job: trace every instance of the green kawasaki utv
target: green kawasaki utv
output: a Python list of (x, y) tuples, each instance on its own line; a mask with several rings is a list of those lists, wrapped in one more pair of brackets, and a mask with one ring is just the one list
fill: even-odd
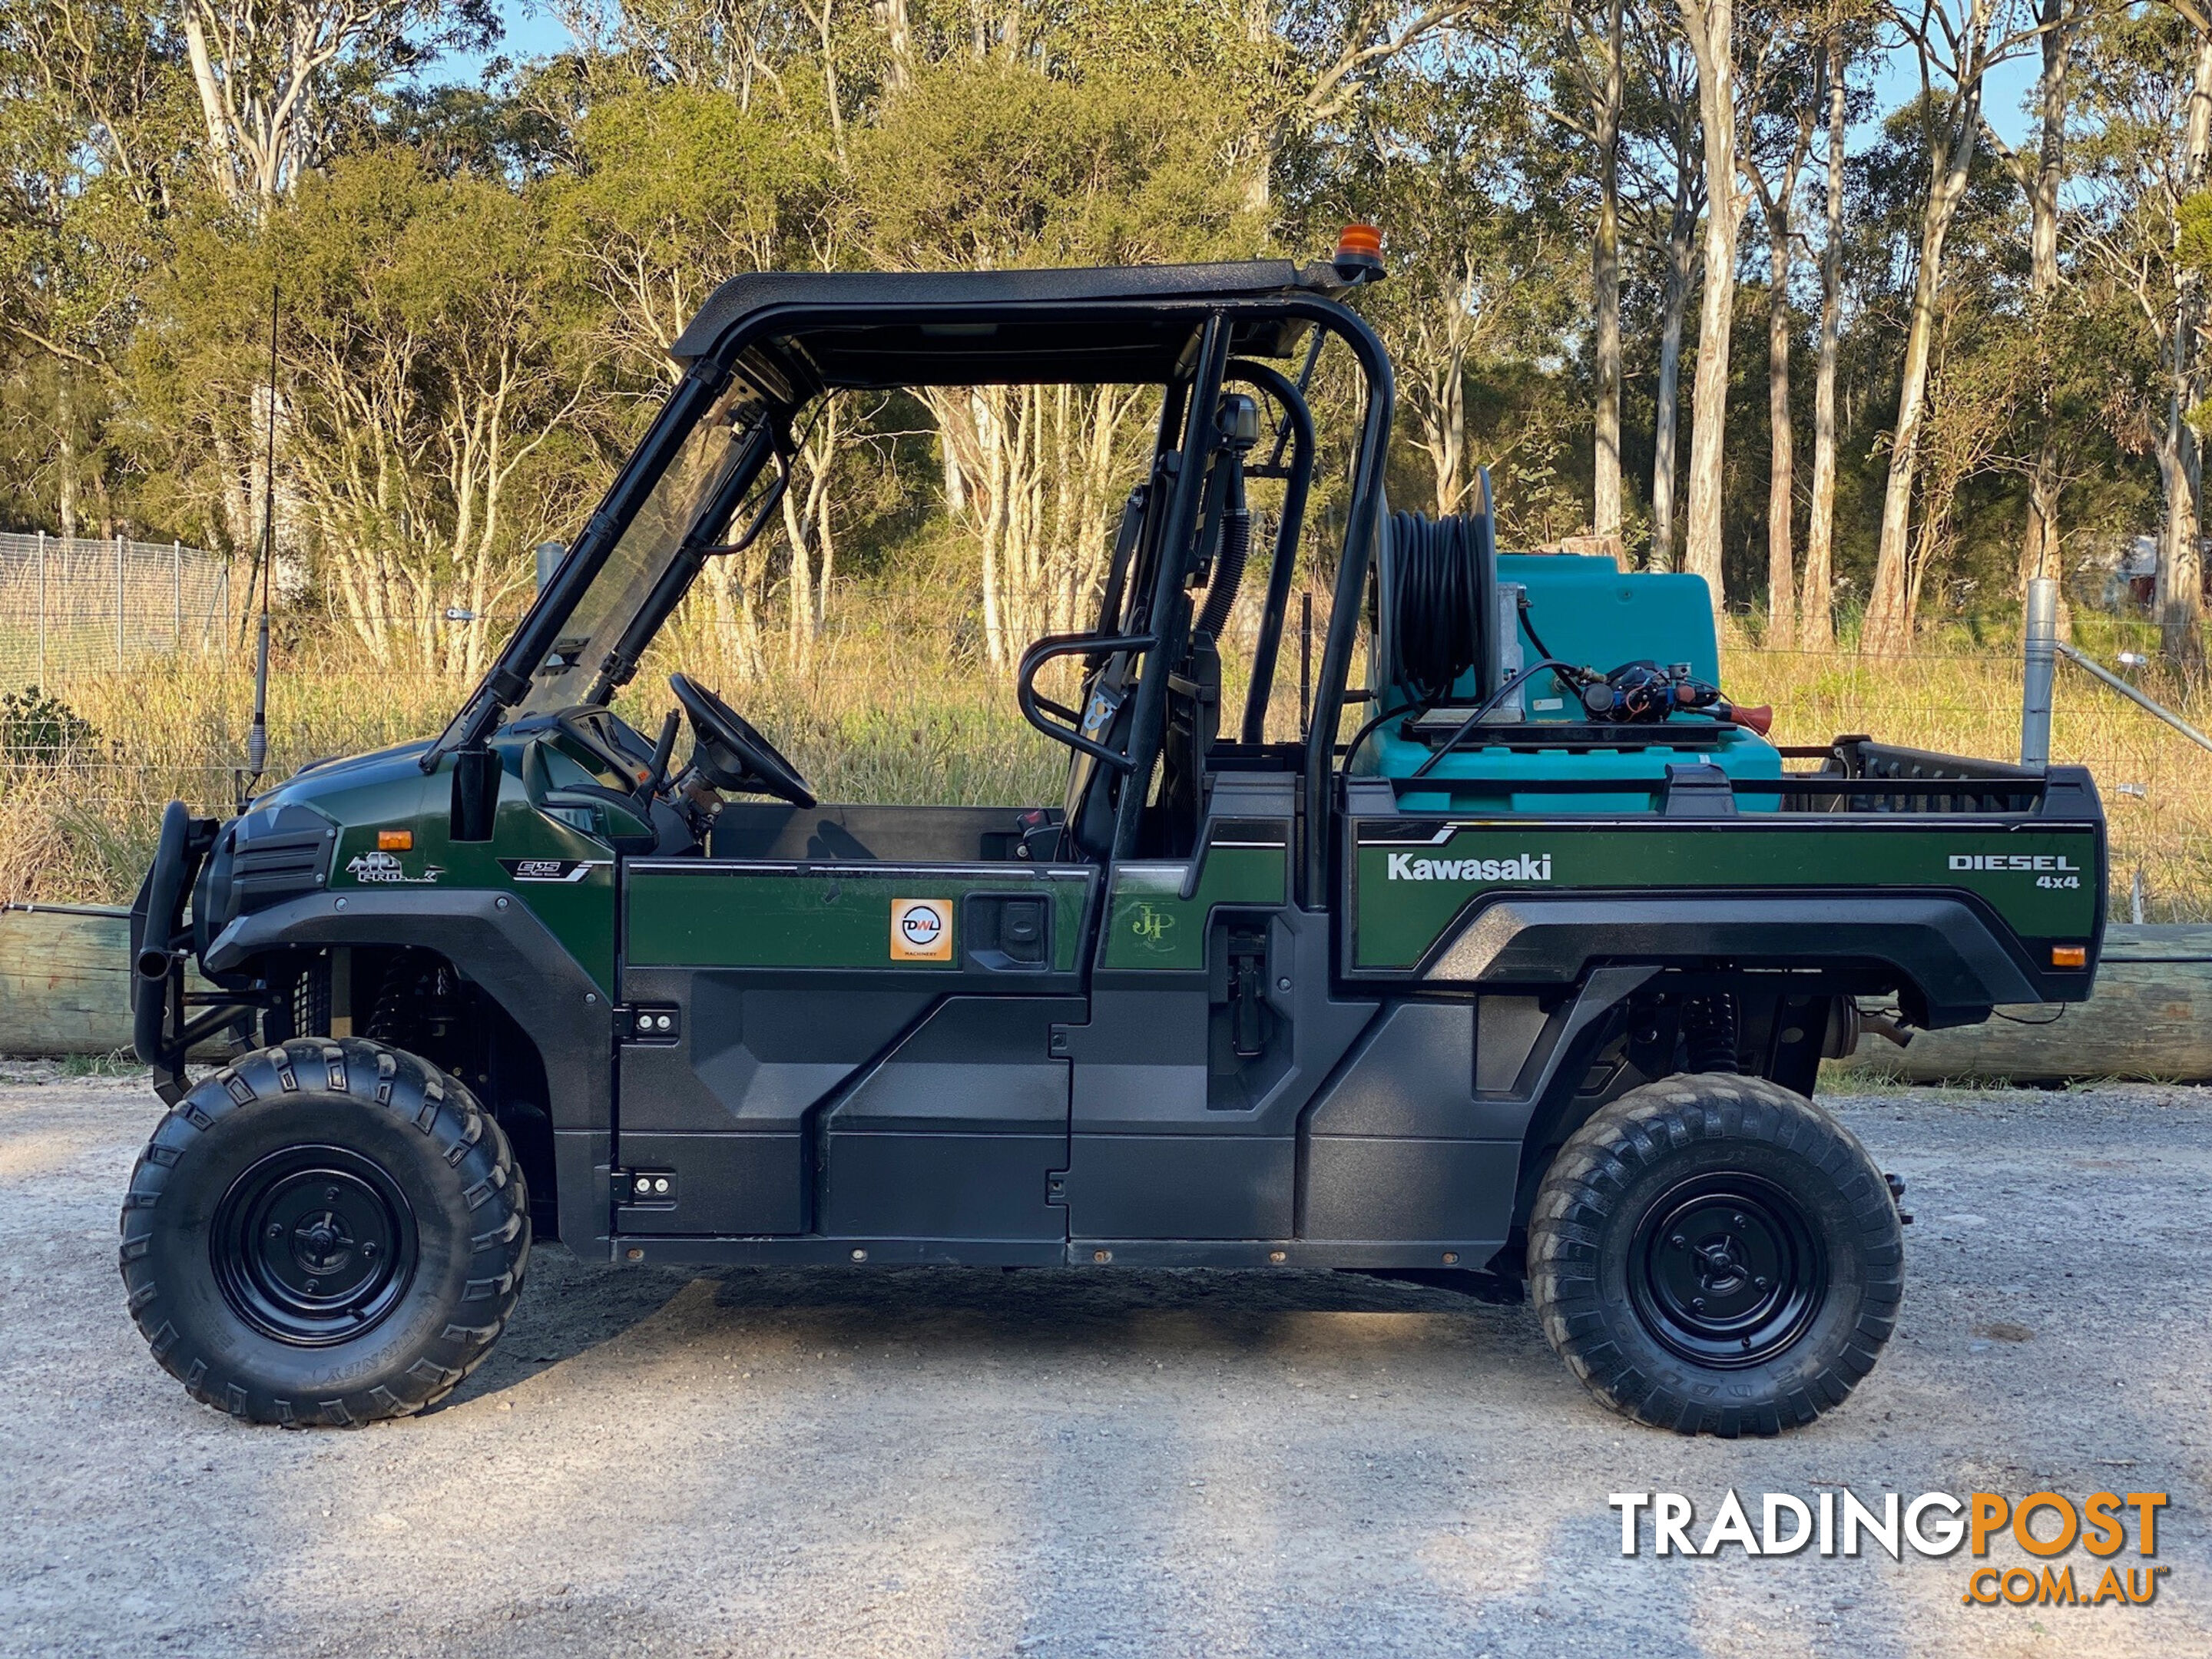
[[(1838, 1406), (1875, 1364), (1899, 1311), (1902, 1251), (1896, 1194), (1861, 1145), (1809, 1099), (1821, 1058), (1850, 1052), (1869, 996), (1892, 1028), (1979, 1022), (1998, 1004), (2077, 1002), (2090, 992), (2106, 895), (2103, 819), (2087, 772), (1951, 758), (1847, 736), (1814, 750), (1771, 746), (1762, 714), (1726, 702), (1704, 584), (1588, 556), (1500, 556), (1488, 507), (1437, 522), (1386, 507), (1392, 365), (1346, 298), (1380, 265), (1356, 247), (1331, 261), (963, 274), (757, 274), (726, 283), (673, 348), (686, 372), (487, 676), (435, 739), (306, 767), (223, 822), (171, 805), (135, 914), (136, 1042), (170, 1109), (135, 1169), (120, 1221), (128, 1306), (157, 1358), (199, 1401), (258, 1423), (348, 1424), (422, 1411), (482, 1361), (514, 1307), (533, 1237), (617, 1264), (1349, 1269), (1530, 1296), (1549, 1340), (1601, 1401), (1642, 1422), (1685, 1431), (1773, 1433)], [(700, 573), (767, 522), (811, 406), (844, 390), (1012, 383), (1160, 387), (1157, 441), (1122, 513), (1094, 627), (1030, 645), (1011, 696), (1070, 757), (1063, 799), (987, 808), (830, 804), (717, 692), (678, 673), (657, 740), (611, 707)], [(1315, 546), (1310, 366), (1326, 341), (1357, 369), (1341, 545)], [(1333, 580), (1334, 605), (1294, 742), (1268, 738), (1295, 571)], [(1249, 568), (1250, 691), (1226, 709), (1217, 647)], [(185, 1055), (229, 1031), (263, 1044), (188, 1086)], [(1248, 483), (1279, 482), (1268, 557), (1252, 557)]]

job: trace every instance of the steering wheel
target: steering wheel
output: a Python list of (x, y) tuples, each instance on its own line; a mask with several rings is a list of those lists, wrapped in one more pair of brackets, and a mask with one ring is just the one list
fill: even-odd
[(805, 809), (818, 804), (800, 773), (766, 739), (714, 694), (679, 672), (671, 676), (668, 685), (693, 725), (698, 744), (694, 759), (704, 778), (717, 788), (738, 792), (764, 793)]

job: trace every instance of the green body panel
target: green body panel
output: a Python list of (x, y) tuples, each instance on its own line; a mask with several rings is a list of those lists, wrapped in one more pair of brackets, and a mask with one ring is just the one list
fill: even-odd
[[(2027, 938), (2088, 941), (2095, 935), (2101, 879), (2096, 829), (2089, 825), (2049, 827), (1968, 821), (1941, 824), (1885, 823), (1869, 816), (1865, 822), (1791, 823), (1784, 817), (1690, 823), (1658, 819), (1596, 825), (1554, 820), (1482, 821), (1452, 824), (1370, 819), (1356, 823), (1353, 831), (1390, 840), (1356, 841), (1351, 900), (1352, 963), (1358, 970), (1410, 970), (1420, 963), (1474, 900), (1495, 892), (1645, 890), (1749, 891), (1839, 887), (1869, 892), (1905, 889), (1960, 890), (1984, 899), (2013, 931)], [(1956, 867), (1955, 860), (2019, 860), (2018, 867)], [(1495, 871), (1465, 868), (1478, 860)]]
[(1287, 848), (1229, 847), (1218, 844), (1210, 848), (1195, 892), (1188, 901), (1180, 896), (1189, 869), (1185, 863), (1123, 863), (1115, 869), (1099, 965), (1107, 971), (1202, 971), (1206, 967), (1206, 923), (1216, 905), (1275, 907), (1287, 901)]
[[(615, 896), (613, 854), (605, 844), (541, 812), (528, 799), (520, 781), (520, 745), (495, 745), (502, 761), (501, 787), (491, 841), (457, 843), (451, 840), (451, 759), (435, 775), (424, 775), (415, 761), (420, 747), (374, 758), (377, 763), (352, 763), (313, 770), (280, 787), (283, 799), (307, 805), (336, 823), (338, 833), (329, 881), (333, 892), (369, 888), (386, 893), (487, 889), (509, 892), (545, 925), (600, 988), (611, 997), (615, 988)], [(584, 866), (574, 880), (519, 880), (502, 860)], [(397, 867), (366, 857), (377, 853), (380, 830), (411, 831), (413, 848), (386, 855)]]
[(975, 892), (1017, 896), (1041, 891), (1053, 902), (1054, 971), (1074, 971), (1090, 883), (1088, 870), (1069, 867), (947, 866), (943, 867), (802, 866), (714, 863), (692, 869), (644, 868), (631, 872), (626, 909), (625, 960), (631, 966), (896, 969), (921, 974), (957, 971), (963, 963), (957, 905), (950, 953), (945, 960), (894, 959), (890, 948), (893, 901), (935, 897), (957, 901)]

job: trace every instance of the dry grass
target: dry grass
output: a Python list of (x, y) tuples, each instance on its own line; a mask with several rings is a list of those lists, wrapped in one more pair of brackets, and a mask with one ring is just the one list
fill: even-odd
[[(94, 728), (96, 738), (49, 764), (0, 763), (0, 898), (127, 902), (143, 873), (167, 801), (182, 798), (198, 812), (229, 812), (252, 708), (252, 673), (243, 654), (228, 662), (194, 655), (149, 659), (131, 672), (82, 672), (58, 678), (51, 689)], [(1056, 801), (1065, 781), (1065, 754), (1022, 721), (1006, 686), (976, 672), (941, 629), (897, 647), (873, 629), (827, 632), (817, 643), (814, 669), (744, 686), (731, 659), (710, 648), (682, 665), (707, 684), (721, 686), (829, 799), (979, 804)], [(452, 677), (374, 672), (320, 641), (279, 648), (270, 672), (269, 777), (280, 780), (311, 757), (358, 753), (437, 732), (469, 690)], [(650, 734), (672, 702), (664, 687), (670, 663), (650, 659), (620, 701), (623, 713)]]
[[(903, 590), (844, 590), (836, 625), (817, 641), (814, 669), (744, 686), (728, 653), (695, 629), (684, 667), (731, 696), (830, 799), (981, 803), (1055, 801), (1064, 778), (1064, 754), (1021, 721), (1008, 687), (975, 666), (972, 639), (936, 593), (910, 586)], [(52, 688), (98, 731), (97, 741), (54, 765), (0, 765), (0, 896), (52, 901), (128, 901), (143, 870), (163, 804), (181, 797), (199, 811), (228, 811), (252, 701), (247, 665), (190, 655), (149, 661), (134, 671), (70, 675)], [(1945, 641), (1913, 655), (1888, 659), (1767, 650), (1736, 637), (1726, 651), (1728, 690), (1740, 702), (1775, 703), (1777, 741), (1814, 745), (1845, 732), (1952, 752), (2004, 757), (2018, 752), (2019, 658), (2010, 641)], [(2124, 919), (2133, 872), (2143, 871), (2148, 920), (2212, 918), (2212, 756), (2062, 663), (2053, 737), (2057, 758), (2089, 763), (2101, 785), (2112, 831), (2113, 917)], [(445, 677), (372, 672), (328, 643), (310, 640), (281, 650), (271, 683), (271, 776), (282, 777), (310, 757), (357, 752), (436, 732), (467, 689)], [(668, 705), (663, 678), (673, 662), (650, 661), (623, 698), (624, 713), (650, 732)], [(2143, 688), (2203, 728), (2212, 727), (2212, 695), (2149, 673)], [(2106, 662), (2133, 639), (2086, 618), (2076, 642)], [(1286, 644), (1277, 722), (1288, 728), (1296, 642)]]

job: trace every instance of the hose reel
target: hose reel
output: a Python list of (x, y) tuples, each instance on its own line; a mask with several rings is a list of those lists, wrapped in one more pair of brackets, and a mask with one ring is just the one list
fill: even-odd
[(1429, 704), (1449, 700), (1468, 675), (1474, 675), (1473, 696), (1487, 698), (1499, 685), (1508, 620), (1500, 617), (1495, 534), (1487, 471), (1478, 474), (1478, 512), (1437, 518), (1403, 510), (1390, 514), (1371, 593), (1376, 690), (1395, 687), (1415, 702)]

